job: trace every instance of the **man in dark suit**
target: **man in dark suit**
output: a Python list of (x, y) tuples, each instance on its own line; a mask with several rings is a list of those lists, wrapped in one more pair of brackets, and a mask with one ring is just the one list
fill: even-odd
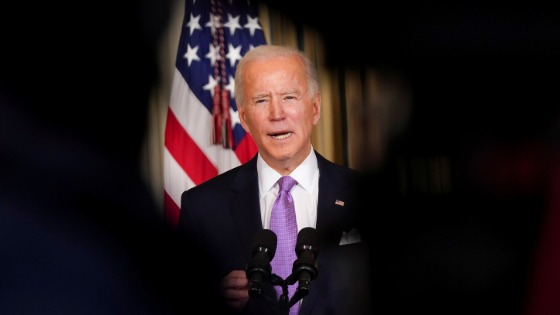
[[(321, 98), (316, 71), (312, 62), (300, 51), (288, 47), (264, 45), (248, 51), (238, 65), (235, 80), (235, 94), (239, 117), (244, 129), (252, 136), (259, 149), (258, 154), (250, 161), (184, 192), (182, 196), (179, 229), (207, 253), (215, 273), (209, 276), (232, 311), (248, 314), (281, 314), (285, 311), (274, 288), (279, 287), (272, 276), (264, 281), (261, 294), (248, 294), (251, 283), (247, 276), (247, 267), (254, 257), (255, 239), (261, 229), (269, 229), (273, 205), (279, 193), (278, 179), (284, 176), (291, 176), (297, 183), (290, 193), (295, 205), (297, 229), (312, 228), (316, 233), (319, 251), (315, 253), (314, 264), (317, 272), (312, 279), (308, 293), (291, 308), (300, 307), (299, 314), (369, 314), (368, 247), (360, 240), (361, 223), (355, 191), (355, 181), (358, 175), (354, 170), (330, 162), (313, 149), (311, 141), (312, 130), (320, 118)], [(272, 267), (271, 274), (276, 275), (277, 271)]]

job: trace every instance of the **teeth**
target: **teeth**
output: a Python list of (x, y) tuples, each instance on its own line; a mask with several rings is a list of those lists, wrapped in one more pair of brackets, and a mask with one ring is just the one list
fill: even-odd
[(280, 139), (279, 140), (285, 139), (291, 135), (291, 133), (287, 133), (287, 134), (276, 135), (272, 136), (276, 139)]

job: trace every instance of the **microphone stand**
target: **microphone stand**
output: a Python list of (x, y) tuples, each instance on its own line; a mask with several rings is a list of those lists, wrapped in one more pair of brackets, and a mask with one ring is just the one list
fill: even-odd
[(278, 303), (281, 315), (288, 315), (289, 313), (289, 308), (294, 304), (289, 304), (288, 295), (288, 285), (286, 281), (279, 276), (275, 274), (272, 274), (270, 278), (271, 281), (274, 286), (281, 286), (282, 290), (282, 293), (279, 298)]
[(297, 274), (291, 273), (285, 280), (275, 274), (271, 275), (270, 279), (273, 285), (282, 287), (282, 293), (279, 298), (278, 304), (280, 311), (280, 315), (289, 315), (289, 309), (298, 302), (309, 293), (309, 281), (300, 281), (296, 290), (294, 294), (291, 299), (288, 299), (288, 286), (293, 284), (297, 282)]
[(249, 296), (261, 298), (279, 307), (282, 315), (289, 315), (289, 309), (292, 305), (288, 299), (288, 287), (286, 281), (279, 276), (275, 274), (271, 274), (268, 280), (275, 286), (282, 286), (282, 293), (278, 299), (278, 301), (265, 294), (262, 289), (261, 283), (256, 281), (250, 283), (249, 288)]
[[(275, 274), (270, 274), (268, 281), (269, 281), (275, 286), (280, 286), (282, 289), (282, 293), (278, 299), (278, 306), (280, 310), (280, 315), (288, 315), (291, 307), (309, 294), (311, 280), (315, 278), (317, 274), (317, 269), (313, 260), (305, 255), (295, 261), (292, 273), (285, 279)], [(249, 293), (252, 296), (258, 296), (265, 299), (271, 303), (275, 303), (275, 300), (263, 294), (260, 281), (256, 281), (255, 283), (251, 283)], [(296, 283), (298, 281), (298, 286), (294, 294), (290, 300), (288, 296), (288, 286)], [(262, 281), (266, 279), (258, 279)]]

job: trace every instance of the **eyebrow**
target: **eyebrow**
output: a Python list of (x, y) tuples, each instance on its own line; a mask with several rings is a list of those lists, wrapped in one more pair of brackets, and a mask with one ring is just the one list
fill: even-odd
[(256, 95), (252, 97), (251, 96), (251, 100), (262, 99), (260, 98), (270, 97), (271, 93), (261, 93)]

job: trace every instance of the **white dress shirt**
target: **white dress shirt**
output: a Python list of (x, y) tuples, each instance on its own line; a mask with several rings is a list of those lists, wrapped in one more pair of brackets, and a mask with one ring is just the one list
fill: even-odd
[[(289, 175), (297, 181), (297, 185), (292, 188), (291, 192), (294, 202), (296, 213), (298, 232), (303, 228), (308, 227), (316, 228), (317, 214), (319, 173), (317, 159), (312, 147), (310, 153), (304, 161)], [(279, 189), (278, 180), (283, 176), (270, 167), (259, 154), (257, 161), (257, 165), (261, 215), (263, 227), (269, 230), (269, 225), (273, 204), (277, 197)]]

